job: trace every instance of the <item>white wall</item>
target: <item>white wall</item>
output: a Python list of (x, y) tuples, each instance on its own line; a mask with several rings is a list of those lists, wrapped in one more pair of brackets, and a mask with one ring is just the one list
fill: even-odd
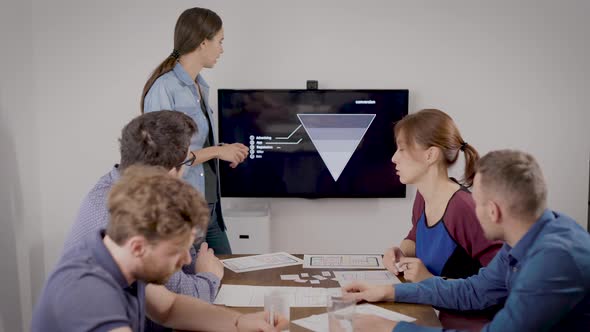
[[(32, 0), (32, 7), (14, 0), (9, 4), (19, 10), (3, 13), (10, 21), (23, 25), (14, 38), (12, 24), (2, 21), (3, 53), (13, 46), (33, 51), (29, 61), (5, 63), (15, 55), (2, 56), (2, 179), (11, 183), (20, 194), (16, 211), (3, 198), (2, 209), (18, 215), (1, 224), (3, 241), (6, 227), (16, 235), (9, 246), (24, 246), (24, 252), (13, 249), (13, 261), (17, 257), (19, 282), (29, 284), (28, 291), (21, 291), (21, 307), (31, 306), (30, 292), (36, 297), (41, 282), (30, 279), (31, 270), (43, 264), (45, 273), (53, 267), (83, 195), (118, 158), (117, 139), (124, 124), (139, 113), (140, 92), (150, 71), (171, 52), (174, 21), (183, 9), (198, 5), (216, 10), (224, 19), (225, 52), (216, 69), (204, 72), (213, 89), (212, 101), (216, 101), (216, 88), (303, 88), (307, 79), (319, 79), (321, 88), (409, 88), (411, 111), (432, 106), (447, 111), (457, 122), (465, 139), (484, 153), (492, 149), (511, 147), (527, 150), (537, 157), (548, 178), (551, 207), (571, 215), (586, 228), (590, 142), (589, 77), (590, 45), (586, 35), (590, 28), (586, 18), (590, 5), (584, 1), (497, 1), (484, 3), (468, 1), (290, 1), (116, 1)], [(272, 199), (271, 204), (274, 248), (295, 252), (354, 252), (375, 253), (400, 240), (408, 230), (413, 188), (406, 199), (329, 200)], [(43, 256), (36, 255), (39, 264), (21, 263), (20, 258), (36, 251), (44, 247)], [(31, 234), (13, 231), (21, 218), (26, 225), (38, 225)], [(42, 241), (35, 241), (35, 232), (42, 233)]]
[(33, 101), (36, 85), (33, 79), (32, 63), (33, 55), (31, 21), (31, 1), (10, 0), (2, 3), (0, 14), (0, 186), (0, 331), (22, 331), (29, 330), (29, 319), (34, 301), (39, 291), (44, 277), (43, 242), (41, 229), (39, 191), (39, 132), (36, 119), (37, 115), (33, 107)]
[[(590, 112), (587, 108), (590, 67), (588, 63), (590, 48), (587, 36), (590, 26), (584, 16), (590, 8), (588, 2), (503, 1), (486, 4), (463, 1), (416, 1), (412, 2), (372, 1), (357, 2), (327, 1), (301, 1), (277, 4), (271, 1), (213, 4), (225, 20), (226, 51), (218, 67), (207, 76), (214, 87), (233, 88), (302, 88), (306, 79), (318, 79), (323, 88), (410, 88), (411, 111), (428, 107), (442, 108), (454, 117), (467, 141), (484, 153), (492, 149), (515, 148), (527, 150), (536, 156), (546, 173), (550, 194), (550, 206), (569, 214), (586, 228), (588, 169), (590, 146)], [(271, 204), (275, 248), (296, 252), (381, 252), (385, 246), (398, 242), (407, 233), (413, 188), (407, 199), (351, 200), (322, 200), (318, 201), (275, 199)], [(342, 226), (336, 234), (331, 235), (335, 226)]]
[[(548, 177), (551, 206), (570, 214), (585, 226), (590, 136), (585, 127), (590, 121), (586, 110), (590, 51), (585, 34), (589, 27), (584, 15), (587, 3), (558, 3), (533, 1), (516, 5), (508, 1), (485, 6), (468, 2), (373, 2), (311, 1), (284, 2), (266, 1), (201, 1), (200, 5), (214, 9), (224, 18), (226, 33), (225, 52), (216, 69), (204, 73), (214, 88), (302, 88), (306, 79), (318, 79), (324, 88), (408, 88), (411, 92), (411, 109), (438, 107), (450, 113), (458, 123), (466, 140), (484, 152), (496, 148), (511, 147), (525, 149), (537, 156)], [(61, 244), (82, 197), (96, 179), (117, 160), (117, 139), (121, 127), (138, 112), (139, 97), (147, 75), (172, 49), (173, 27), (179, 12), (195, 3), (190, 1), (162, 2), (126, 2), (114, 1), (87, 3), (61, 0), (59, 7), (55, 2), (33, 1), (33, 38), (35, 49), (35, 81), (41, 87), (35, 97), (39, 122), (41, 171), (40, 175), (46, 270), (55, 262)], [(408, 229), (411, 200), (407, 199), (347, 200), (271, 200), (275, 248), (296, 252), (379, 252), (388, 245), (399, 241)], [(342, 226), (337, 235), (330, 235), (334, 226)]]

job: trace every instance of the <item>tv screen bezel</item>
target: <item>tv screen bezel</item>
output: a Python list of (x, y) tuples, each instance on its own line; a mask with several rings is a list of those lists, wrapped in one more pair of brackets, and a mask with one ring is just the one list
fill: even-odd
[[(409, 111), (409, 89), (228, 89), (224, 88), (217, 91), (217, 134), (220, 139), (222, 136), (222, 127), (220, 122), (221, 116), (222, 94), (227, 91), (232, 92), (234, 91), (251, 93), (276, 92), (291, 93), (314, 92), (359, 92), (363, 93), (380, 92), (392, 92), (405, 93), (406, 105), (407, 106), (402, 116), (402, 118), (408, 115)], [(400, 195), (370, 195), (366, 194), (360, 195), (356, 195), (353, 193), (347, 193), (344, 195), (338, 195), (334, 194), (328, 195), (303, 194), (297, 193), (292, 194), (286, 193), (285, 195), (275, 194), (267, 196), (253, 195), (241, 195), (237, 196), (231, 195), (224, 195), (221, 186), (222, 176), (218, 168), (219, 180), (219, 191), (221, 197), (232, 198), (293, 198), (316, 199), (345, 198), (365, 198), (369, 199), (380, 198), (407, 198), (407, 185), (400, 182)], [(395, 150), (397, 149), (392, 130), (391, 138)], [(392, 122), (392, 129), (394, 124)]]

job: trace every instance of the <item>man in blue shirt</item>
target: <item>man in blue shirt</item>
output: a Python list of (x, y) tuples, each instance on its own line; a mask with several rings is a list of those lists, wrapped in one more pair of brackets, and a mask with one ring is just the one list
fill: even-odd
[[(547, 190), (541, 170), (534, 158), (526, 153), (510, 150), (502, 150), (489, 153), (478, 162), (473, 191), (477, 216), (488, 239), (503, 240), (505, 244), (488, 266), (481, 269), (477, 275), (465, 279), (449, 280), (434, 276), (419, 283), (406, 283), (392, 286), (369, 286), (360, 282), (344, 287), (343, 292), (359, 301), (390, 301), (428, 304), (443, 308), (466, 311), (483, 309), (499, 304), (504, 306), (482, 331), (588, 331), (590, 327), (590, 235), (572, 219), (562, 214), (546, 209)], [(354, 322), (357, 331), (440, 331), (440, 329), (424, 327), (404, 322), (394, 322), (374, 316), (359, 315)], [(401, 259), (398, 264), (402, 268), (410, 262)]]
[[(276, 331), (266, 320), (268, 313), (241, 314), (188, 296), (172, 293), (162, 286), (172, 275), (191, 260), (189, 252), (196, 238), (205, 236), (210, 214), (206, 201), (190, 184), (168, 174), (165, 168), (143, 166), (130, 166), (109, 193), (108, 200), (109, 222), (106, 230), (95, 231), (71, 250), (66, 251), (49, 277), (40, 296), (32, 317), (32, 331), (115, 331), (119, 332), (144, 331), (145, 314), (159, 324), (179, 330), (220, 331)], [(277, 317), (273, 323), (278, 328), (286, 326), (288, 322), (282, 317)]]

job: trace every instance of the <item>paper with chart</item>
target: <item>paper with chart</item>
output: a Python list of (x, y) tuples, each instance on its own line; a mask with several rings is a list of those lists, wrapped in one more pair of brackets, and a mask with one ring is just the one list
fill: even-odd
[[(376, 315), (389, 320), (397, 321), (414, 322), (416, 319), (412, 317), (408, 316), (370, 304), (356, 305), (356, 313), (361, 314), (365, 314)], [(299, 325), (307, 329), (317, 332), (329, 332), (328, 323), (328, 313), (317, 315), (313, 315), (305, 318), (292, 321), (292, 323)]]
[(214, 302), (216, 304), (234, 307), (264, 307), (264, 295), (272, 292), (287, 295), (290, 299), (290, 307), (325, 307), (327, 304), (327, 299), (328, 295), (335, 296), (341, 296), (341, 288), (323, 288), (301, 287), (267, 286), (231, 285), (222, 285)]
[(336, 268), (340, 269), (344, 268), (353, 269), (384, 269), (384, 267), (381, 255), (310, 255), (306, 254), (304, 257), (304, 261), (303, 268), (315, 268), (332, 269)]
[(360, 271), (334, 271), (335, 279), (343, 286), (355, 281), (359, 281), (370, 284), (377, 285), (391, 285), (401, 283), (401, 281), (389, 271)]
[(302, 260), (285, 252), (279, 252), (275, 253), (251, 256), (227, 259), (221, 261), (225, 267), (237, 273), (282, 267), (302, 264)]

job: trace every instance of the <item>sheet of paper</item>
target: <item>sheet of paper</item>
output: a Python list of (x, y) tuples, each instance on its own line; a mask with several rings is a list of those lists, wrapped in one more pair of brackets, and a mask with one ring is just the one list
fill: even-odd
[(305, 254), (304, 259), (303, 268), (329, 268), (370, 269), (384, 269), (381, 255), (309, 255)]
[(320, 284), (320, 281), (318, 280), (310, 280), (309, 282), (312, 284)]
[(376, 285), (389, 285), (401, 283), (401, 281), (394, 275), (388, 271), (334, 271), (335, 279), (343, 286), (355, 281), (360, 281), (371, 284)]
[(237, 273), (252, 271), (275, 268), (302, 264), (302, 260), (285, 252), (279, 252), (275, 253), (250, 256), (221, 260), (224, 266)]
[(214, 303), (234, 307), (264, 307), (264, 295), (268, 293), (276, 292), (287, 295), (290, 299), (290, 307), (326, 307), (327, 295), (337, 296), (341, 296), (341, 288), (323, 288), (301, 287), (265, 286), (231, 285), (227, 285), (223, 284), (220, 289)]
[(323, 276), (319, 275), (313, 275), (312, 277), (318, 280), (326, 280), (327, 278)]
[(299, 279), (299, 275), (295, 274), (291, 275), (282, 275), (280, 276), (281, 280), (294, 280)]
[(291, 322), (298, 325), (303, 327), (306, 329), (316, 332), (329, 332), (328, 321), (327, 313), (325, 318), (321, 315), (314, 315), (304, 318), (296, 320), (292, 320)]
[(322, 276), (327, 277), (331, 277), (331, 272), (327, 271), (323, 271), (322, 273), (321, 271)]
[[(356, 307), (356, 313), (376, 315), (389, 320), (412, 322), (416, 320), (415, 318), (392, 311), (370, 304), (363, 304)], [(328, 313), (317, 315), (313, 315), (305, 318), (292, 321), (294, 323), (310, 330), (317, 332), (328, 332)]]
[(308, 278), (309, 276), (309, 274), (307, 273), (302, 273), (300, 274), (302, 278)]

